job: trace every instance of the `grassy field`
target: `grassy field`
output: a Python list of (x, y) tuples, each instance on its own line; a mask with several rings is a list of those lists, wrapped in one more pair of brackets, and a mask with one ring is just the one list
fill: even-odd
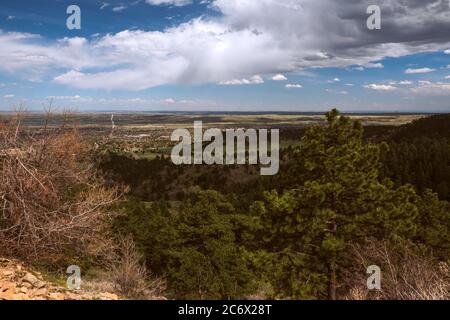
[[(244, 128), (251, 128), (258, 129), (262, 128), (286, 130), (303, 128), (315, 124), (325, 123), (325, 114), (301, 113), (182, 113), (148, 113), (114, 112), (116, 113), (89, 113), (55, 114), (48, 116), (42, 113), (30, 113), (23, 115), (22, 123), (38, 131), (44, 127), (53, 128), (64, 126), (68, 128), (75, 127), (86, 137), (101, 146), (102, 150), (106, 150), (125, 155), (138, 159), (152, 159), (162, 155), (168, 156), (173, 145), (170, 139), (171, 132), (178, 128), (192, 129), (195, 121), (203, 121), (203, 129), (212, 128), (229, 129)], [(398, 126), (409, 123), (417, 119), (427, 116), (426, 114), (348, 114), (352, 119), (361, 121), (364, 126)], [(283, 138), (280, 143), (282, 148), (299, 143), (297, 139)], [(0, 113), (0, 120), (15, 116), (10, 113)], [(114, 130), (112, 130), (112, 114), (114, 123)]]
[[(53, 115), (47, 120), (44, 114), (40, 113), (30, 113), (26, 115), (25, 123), (37, 127), (43, 126), (47, 122), (51, 126), (55, 126), (60, 124), (65, 121), (72, 124), (77, 124), (80, 128), (89, 129), (106, 129), (111, 127), (111, 115), (114, 114), (114, 121), (116, 126), (120, 129), (128, 130), (133, 129), (149, 130), (156, 129), (171, 129), (183, 127), (191, 127), (194, 121), (202, 121), (205, 127), (252, 127), (256, 128), (261, 127), (302, 127), (310, 124), (323, 122), (325, 119), (323, 114), (298, 113), (228, 113), (224, 114), (208, 113), (130, 113), (113, 112), (111, 113), (80, 113), (62, 116), (58, 114)], [(352, 119), (359, 120), (365, 125), (401, 125), (426, 116), (426, 114), (348, 114)], [(10, 113), (0, 112), (0, 119), (12, 116)]]

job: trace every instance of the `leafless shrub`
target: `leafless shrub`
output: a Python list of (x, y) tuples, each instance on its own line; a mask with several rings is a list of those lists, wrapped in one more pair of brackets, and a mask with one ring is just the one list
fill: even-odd
[(62, 110), (61, 117), (62, 123), (61, 128), (64, 129), (68, 126), (70, 125), (70, 123), (74, 121), (76, 113), (76, 109), (72, 108), (65, 108)]
[[(108, 208), (117, 198), (117, 191), (104, 188), (87, 160), (90, 152), (89, 147), (83, 143), (75, 128), (64, 130), (33, 130), (22, 125), (26, 114), (22, 107), (14, 117), (1, 125), (0, 133), (0, 255), (12, 255), (27, 261), (55, 259), (72, 254), (76, 255), (99, 254), (106, 239), (104, 230), (113, 213)], [(47, 111), (46, 119), (50, 118), (50, 110)]]
[(125, 296), (138, 299), (151, 299), (161, 294), (165, 287), (164, 281), (158, 278), (150, 281), (150, 276), (144, 263), (142, 254), (137, 250), (131, 237), (122, 237), (119, 241), (117, 253), (117, 258), (111, 263), (112, 279), (119, 293)]
[[(380, 242), (373, 240), (369, 240), (365, 246), (358, 245), (352, 246), (352, 254), (356, 263), (355, 268), (350, 268), (343, 273), (343, 277), (346, 281), (344, 286), (347, 292), (344, 296), (345, 299), (356, 300), (445, 300), (450, 299), (450, 267), (446, 262), (437, 263), (431, 255), (417, 250), (406, 244), (398, 245), (393, 245), (386, 242)], [(382, 287), (380, 291), (368, 291), (366, 281), (369, 275), (366, 274), (366, 268), (371, 265), (376, 265), (380, 267), (382, 271)]]

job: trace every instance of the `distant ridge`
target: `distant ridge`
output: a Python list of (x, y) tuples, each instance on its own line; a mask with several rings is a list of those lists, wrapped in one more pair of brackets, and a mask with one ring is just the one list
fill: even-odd
[(409, 124), (403, 125), (394, 130), (393, 129), (391, 139), (396, 140), (413, 139), (421, 137), (441, 137), (450, 138), (450, 114), (436, 114), (428, 117), (423, 118), (415, 120)]

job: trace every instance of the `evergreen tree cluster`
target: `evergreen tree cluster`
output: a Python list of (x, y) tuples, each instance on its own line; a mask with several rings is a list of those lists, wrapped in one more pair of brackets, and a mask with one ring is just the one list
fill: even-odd
[[(127, 166), (124, 158), (110, 158), (102, 164), (105, 172), (114, 172), (133, 187), (129, 199), (122, 207), (124, 214), (119, 217), (114, 227), (119, 234), (131, 234), (145, 256), (148, 267), (156, 274), (166, 279), (171, 297), (186, 299), (237, 299), (260, 293), (269, 298), (306, 299), (335, 299), (345, 294), (342, 284), (347, 269), (354, 264), (348, 253), (353, 245), (363, 245), (367, 240), (383, 242), (405, 243), (418, 249), (425, 248), (431, 251), (436, 261), (450, 261), (450, 205), (445, 200), (449, 197), (450, 153), (446, 137), (412, 137), (410, 125), (405, 128), (407, 140), (399, 140), (400, 131), (396, 129), (390, 142), (372, 142), (364, 138), (364, 128), (359, 124), (333, 110), (326, 115), (327, 123), (310, 127), (302, 131), (299, 143), (283, 152), (283, 163), (278, 177), (272, 178), (257, 177), (232, 184), (226, 178), (232, 176), (231, 169), (210, 168), (207, 174), (189, 168), (177, 169), (173, 175), (165, 166), (148, 168), (142, 163)], [(144, 171), (148, 185), (153, 187), (143, 192), (141, 179)], [(172, 186), (177, 186), (183, 193), (182, 197), (173, 196)], [(145, 196), (154, 189), (159, 189), (157, 198)], [(419, 128), (425, 125), (419, 122)]]

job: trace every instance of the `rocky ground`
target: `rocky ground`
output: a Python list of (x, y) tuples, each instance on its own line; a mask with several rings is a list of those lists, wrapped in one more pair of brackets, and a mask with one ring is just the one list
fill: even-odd
[(39, 272), (35, 272), (28, 270), (21, 264), (15, 261), (0, 258), (0, 300), (117, 300), (120, 298), (115, 294), (104, 292), (94, 292), (81, 290), (73, 291), (44, 280), (42, 276)]

